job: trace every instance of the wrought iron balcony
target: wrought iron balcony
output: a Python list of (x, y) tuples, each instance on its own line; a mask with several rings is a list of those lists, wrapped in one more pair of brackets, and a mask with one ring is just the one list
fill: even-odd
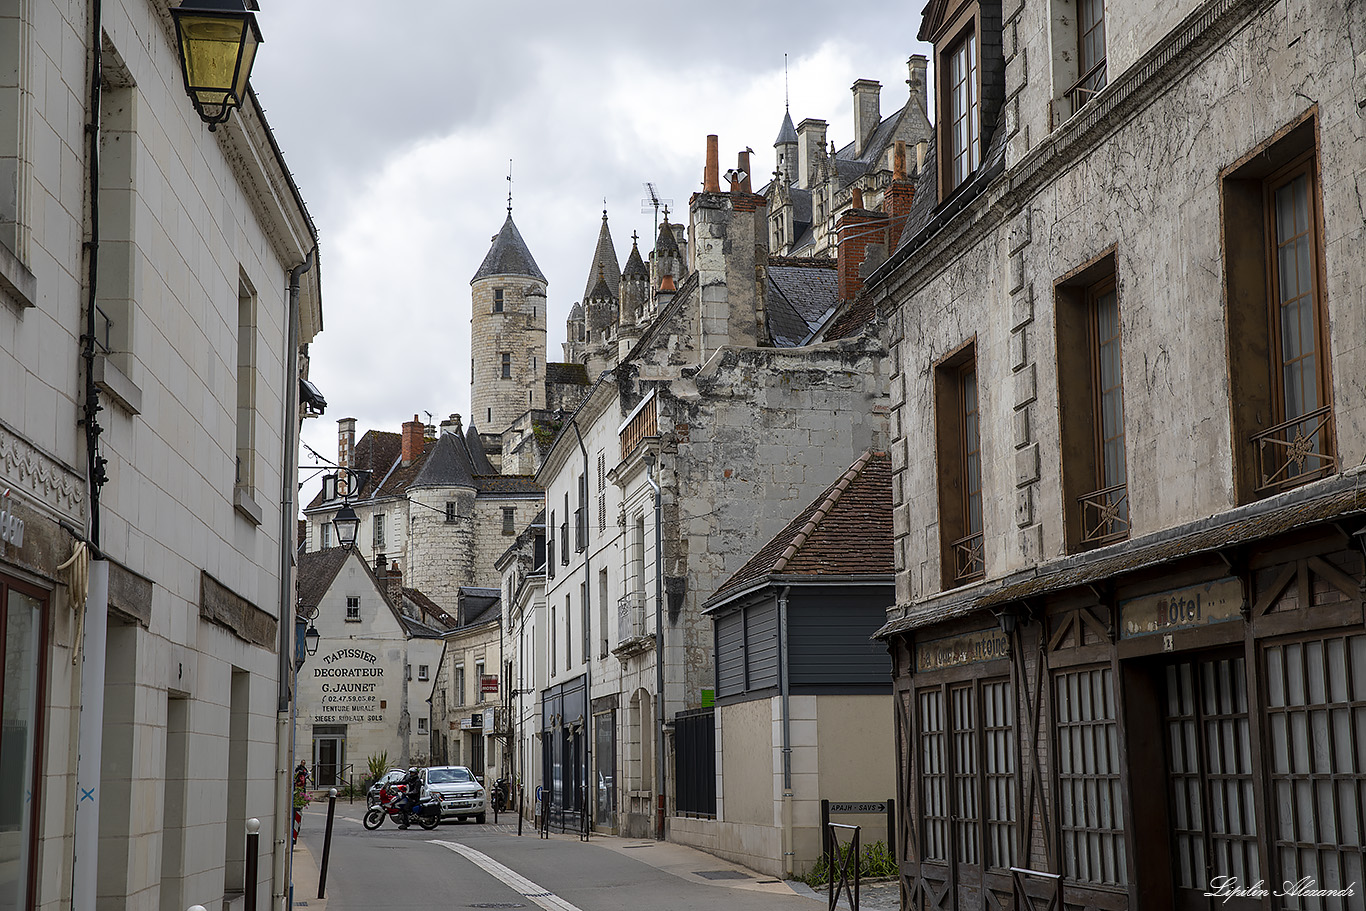
[(981, 578), (985, 573), (984, 550), (984, 534), (980, 532), (958, 539), (951, 544), (955, 557), (955, 568), (954, 583), (967, 582)]
[(1077, 499), (1081, 509), (1081, 544), (1104, 544), (1128, 538), (1130, 531), (1129, 512), (1127, 498), (1127, 485), (1120, 484), (1082, 495)]
[(1253, 435), (1259, 481), (1257, 493), (1274, 493), (1289, 489), (1333, 473), (1337, 467), (1336, 456), (1331, 452), (1332, 406), (1325, 406)]

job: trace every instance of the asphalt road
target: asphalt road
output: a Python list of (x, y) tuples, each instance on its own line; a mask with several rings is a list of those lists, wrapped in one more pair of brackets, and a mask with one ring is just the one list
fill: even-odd
[[(642, 908), (687, 911), (813, 911), (820, 907), (812, 898), (795, 894), (788, 886), (689, 848), (650, 841), (596, 837), (587, 844), (570, 835), (541, 839), (528, 826), (518, 838), (515, 817), (504, 815), (499, 825), (449, 822), (428, 833), (415, 825), (402, 831), (387, 821), (377, 832), (364, 831), (359, 821), (364, 807), (338, 803), (327, 877), (327, 911), (372, 911), (377, 907), (418, 911), (475, 908), (541, 908), (547, 911), (637, 911)], [(319, 864), (322, 860), (325, 812), (309, 811), (301, 838)]]

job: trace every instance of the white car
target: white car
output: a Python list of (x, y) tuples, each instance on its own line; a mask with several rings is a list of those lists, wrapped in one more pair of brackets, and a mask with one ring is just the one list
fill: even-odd
[(424, 792), (441, 799), (441, 819), (454, 818), (462, 820), (472, 816), (478, 824), (486, 821), (486, 797), (483, 787), (468, 768), (461, 766), (435, 766), (422, 771)]

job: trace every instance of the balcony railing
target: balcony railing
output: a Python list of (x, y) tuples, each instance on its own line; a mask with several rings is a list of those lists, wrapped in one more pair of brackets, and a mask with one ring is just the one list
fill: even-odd
[(954, 582), (964, 582), (981, 578), (985, 573), (984, 552), (984, 534), (979, 532), (959, 539), (952, 543), (955, 560)]
[(622, 459), (626, 458), (637, 446), (641, 441), (658, 435), (657, 408), (657, 399), (651, 395), (630, 418), (619, 434)]
[(644, 650), (652, 640), (646, 626), (645, 606), (646, 600), (643, 590), (626, 594), (618, 600), (618, 643), (612, 652), (622, 657)]
[(1104, 544), (1128, 538), (1130, 526), (1126, 484), (1120, 484), (1082, 495), (1078, 499), (1081, 510), (1081, 543), (1086, 544)]
[(1106, 60), (1102, 59), (1064, 93), (1069, 105), (1068, 116), (1073, 115), (1106, 86), (1107, 81)]
[(1255, 448), (1259, 483), (1256, 493), (1273, 493), (1289, 489), (1330, 474), (1337, 469), (1337, 461), (1331, 450), (1332, 413), (1331, 406), (1324, 406), (1318, 409), (1277, 425), (1252, 436), (1252, 442)]

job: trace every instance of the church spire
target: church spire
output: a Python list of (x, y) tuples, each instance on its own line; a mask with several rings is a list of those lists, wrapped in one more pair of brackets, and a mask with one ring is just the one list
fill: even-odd
[(614, 300), (618, 300), (620, 293), (619, 287), (621, 271), (609, 228), (607, 211), (604, 207), (599, 234), (591, 262), (582, 300), (586, 302), (592, 297), (600, 276), (605, 280)]

